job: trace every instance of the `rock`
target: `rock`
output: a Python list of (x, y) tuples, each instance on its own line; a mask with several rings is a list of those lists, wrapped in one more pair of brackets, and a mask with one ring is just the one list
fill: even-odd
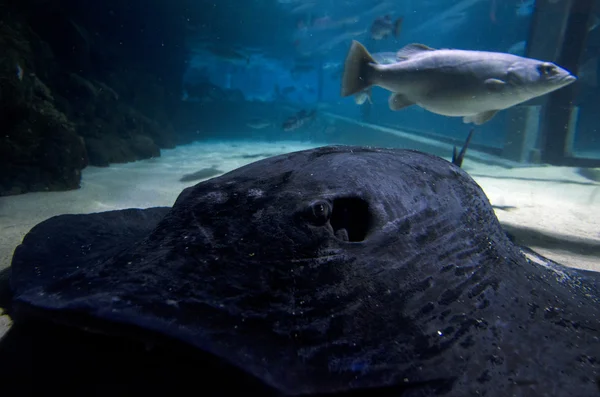
[(128, 139), (125, 139), (111, 136), (111, 137), (106, 136), (101, 139), (97, 138), (89, 138), (85, 139), (86, 148), (89, 157), (90, 165), (102, 167), (106, 167), (113, 163), (123, 163), (160, 156), (160, 149), (151, 138), (140, 135), (136, 135)]
[(83, 143), (65, 114), (56, 108), (51, 90), (39, 76), (30, 70), (33, 54), (30, 46), (23, 43), (33, 36), (27, 28), (15, 21), (5, 21), (0, 27), (0, 49), (6, 56), (5, 61), (0, 63), (0, 123), (3, 127), (3, 132), (0, 136), (0, 196), (37, 191), (74, 189), (79, 187), (81, 171), (87, 164), (87, 157)]
[(141, 158), (152, 158), (160, 156), (160, 150), (158, 146), (154, 142), (151, 138), (141, 135), (136, 135), (130, 140), (131, 150)]
[[(160, 147), (171, 148), (179, 141), (171, 125), (174, 106), (179, 100), (180, 82), (186, 55), (183, 49), (184, 30), (174, 6), (157, 4), (149, 7), (144, 1), (125, 7), (117, 0), (77, 7), (65, 0), (55, 2), (32, 0), (1, 2), (0, 11), (5, 17), (0, 27), (0, 120), (3, 129), (0, 139), (0, 195), (18, 194), (27, 192), (72, 189), (79, 188), (82, 169), (88, 164), (106, 166), (114, 162), (125, 162), (160, 156)], [(157, 13), (166, 15), (158, 22), (151, 22), (156, 29), (142, 30), (120, 45), (115, 45), (113, 38), (123, 34), (121, 25), (113, 23), (115, 19), (133, 18), (141, 23)], [(168, 45), (164, 47), (147, 44), (154, 43), (156, 30), (170, 32), (162, 37)], [(165, 7), (170, 11), (166, 14), (161, 11)], [(68, 14), (58, 10), (70, 9)]]

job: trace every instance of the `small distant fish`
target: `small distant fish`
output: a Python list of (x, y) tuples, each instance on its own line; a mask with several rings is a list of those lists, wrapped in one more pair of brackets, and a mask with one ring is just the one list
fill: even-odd
[(323, 64), (322, 69), (325, 70), (336, 69), (340, 67), (342, 65), (338, 62), (325, 62), (327, 63)]
[(16, 64), (16, 74), (19, 81), (22, 81), (24, 73), (24, 72), (20, 65), (18, 64)]
[(516, 16), (521, 17), (528, 17), (532, 15), (535, 7), (535, 0), (522, 0), (517, 6), (515, 12)]
[(205, 179), (218, 175), (223, 174), (223, 171), (220, 170), (213, 166), (210, 168), (205, 168), (193, 173), (184, 175), (180, 180), (182, 182), (186, 182)]
[(312, 31), (327, 31), (343, 29), (347, 28), (356, 23), (360, 20), (360, 16), (356, 15), (341, 19), (333, 19), (328, 16), (320, 17), (312, 19), (309, 23), (310, 29)]
[(263, 129), (268, 127), (272, 124), (271, 121), (265, 119), (259, 118), (251, 118), (246, 124), (249, 128), (256, 129)]
[(217, 45), (214, 45), (207, 48), (207, 50), (217, 57), (225, 61), (232, 62), (239, 62), (241, 61), (248, 65), (250, 62), (250, 57), (247, 55), (239, 51), (233, 49), (227, 48), (222, 47)]
[(310, 121), (312, 121), (316, 116), (316, 109), (309, 112), (305, 110), (302, 110), (285, 120), (282, 126), (284, 131), (291, 131), (297, 129), (301, 127)]
[(243, 154), (235, 157), (240, 158), (247, 159), (262, 158), (266, 158), (278, 155), (283, 153), (255, 153), (251, 154)]
[(399, 36), (403, 20), (402, 16), (395, 21), (393, 21), (390, 15), (385, 15), (385, 16), (376, 18), (372, 24), (370, 32), (371, 34), (371, 38), (375, 40), (381, 40), (386, 38), (392, 35), (396, 38)]
[(291, 11), (292, 14), (296, 14), (305, 12), (316, 6), (316, 3), (314, 2), (306, 2), (308, 3), (301, 4), (297, 6), (293, 9)]
[(566, 70), (552, 63), (504, 53), (448, 49), (434, 49), (422, 44), (409, 44), (398, 51), (396, 63), (386, 65), (378, 64), (364, 46), (354, 40), (345, 61), (341, 92), (342, 97), (356, 94), (374, 85), (393, 92), (388, 101), (390, 109), (396, 111), (413, 105), (417, 105), (431, 112), (442, 115), (456, 117), (463, 117), (463, 122), (481, 125), (488, 121), (499, 111), (556, 90), (574, 82), (578, 79)]

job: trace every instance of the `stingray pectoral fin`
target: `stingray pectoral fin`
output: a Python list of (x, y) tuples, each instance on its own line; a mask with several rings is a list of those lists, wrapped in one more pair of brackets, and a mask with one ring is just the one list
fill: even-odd
[(415, 103), (406, 98), (406, 97), (399, 93), (395, 93), (391, 94), (388, 100), (389, 108), (394, 111), (397, 111), (410, 106), (414, 105)]
[[(510, 228), (506, 233), (510, 236), (512, 241), (518, 243), (521, 250), (529, 260), (537, 264), (553, 270), (569, 277), (571, 283), (571, 287), (577, 289), (584, 289), (586, 297), (595, 297), (600, 296), (600, 272), (566, 266), (555, 262), (550, 259), (543, 256), (534, 250), (523, 245), (524, 238), (524, 232), (527, 233), (526, 229), (520, 230), (517, 228)], [(540, 239), (540, 235), (534, 237)]]
[(499, 110), (491, 110), (483, 112), (471, 116), (467, 116), (463, 117), (463, 122), (466, 123), (473, 123), (476, 125), (481, 125), (485, 123), (494, 117), (498, 111)]
[(569, 273), (585, 281), (589, 287), (593, 287), (597, 291), (593, 294), (598, 297), (598, 291), (600, 291), (600, 272), (590, 270), (574, 268), (567, 268)]
[(116, 255), (125, 247), (133, 244), (147, 235), (169, 211), (170, 207), (155, 207), (144, 209), (127, 209), (88, 214), (68, 214), (52, 217), (34, 226), (25, 236), (22, 242), (15, 250), (11, 264), (11, 287), (15, 295), (30, 293), (36, 295), (35, 289), (53, 284), (58, 280), (80, 268), (91, 269)]

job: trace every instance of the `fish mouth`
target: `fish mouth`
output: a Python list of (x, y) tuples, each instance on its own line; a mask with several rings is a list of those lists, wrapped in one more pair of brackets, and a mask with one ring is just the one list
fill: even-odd
[(559, 80), (559, 82), (565, 85), (568, 84), (575, 82), (578, 78), (575, 75), (569, 74)]
[(548, 80), (548, 83), (552, 90), (555, 90), (564, 87), (573, 83), (579, 79), (574, 75), (572, 74), (565, 74), (563, 75), (558, 75), (553, 77), (552, 79)]

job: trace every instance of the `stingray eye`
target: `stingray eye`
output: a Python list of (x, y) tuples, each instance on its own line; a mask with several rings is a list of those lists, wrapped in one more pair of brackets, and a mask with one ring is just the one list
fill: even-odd
[(556, 66), (551, 63), (543, 63), (539, 65), (538, 66), (538, 70), (540, 74), (544, 76), (548, 76), (552, 75), (556, 73)]
[(323, 225), (329, 221), (331, 214), (331, 209), (330, 204), (326, 201), (318, 201), (311, 204), (309, 211), (310, 218), (312, 223), (316, 225)]

